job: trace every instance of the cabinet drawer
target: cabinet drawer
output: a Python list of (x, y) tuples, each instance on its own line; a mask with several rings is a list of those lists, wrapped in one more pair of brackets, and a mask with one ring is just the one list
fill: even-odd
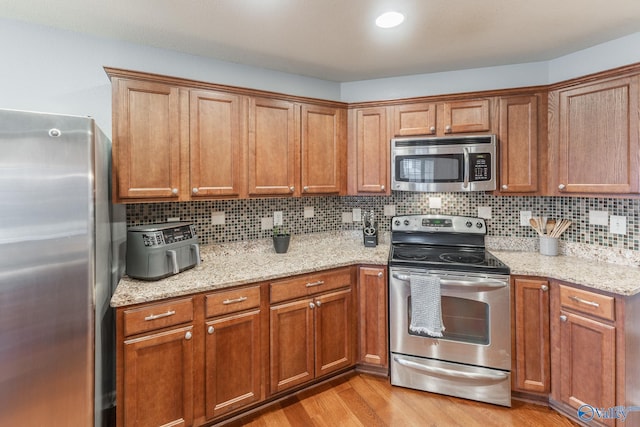
[(560, 300), (562, 307), (569, 308), (579, 312), (596, 316), (609, 320), (615, 320), (614, 303), (614, 297), (603, 295), (580, 289), (560, 285)]
[(193, 321), (193, 303), (192, 298), (187, 298), (162, 303), (146, 305), (135, 309), (126, 310), (123, 317), (124, 329), (124, 335), (127, 336), (188, 322)]
[(253, 287), (234, 289), (207, 295), (205, 301), (206, 317), (212, 317), (258, 307), (260, 306), (260, 286), (253, 286)]
[(301, 276), (294, 278), (271, 283), (270, 286), (270, 302), (274, 303), (283, 301), (312, 295), (330, 290), (351, 286), (351, 268), (344, 268), (344, 269)]

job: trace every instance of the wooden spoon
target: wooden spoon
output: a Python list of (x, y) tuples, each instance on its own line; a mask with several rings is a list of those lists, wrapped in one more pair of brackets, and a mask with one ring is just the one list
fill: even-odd
[(546, 224), (546, 234), (550, 236), (555, 226), (556, 222), (554, 219), (549, 219)]
[(531, 217), (529, 221), (531, 226), (534, 228), (539, 235), (542, 235), (541, 229), (539, 227), (538, 222), (535, 218)]

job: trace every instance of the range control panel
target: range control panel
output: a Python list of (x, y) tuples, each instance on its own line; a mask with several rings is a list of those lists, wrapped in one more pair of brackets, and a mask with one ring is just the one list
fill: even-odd
[(190, 223), (169, 223), (161, 226), (156, 225), (152, 226), (146, 226), (133, 227), (128, 230), (133, 233), (139, 232), (145, 247), (153, 247), (173, 244), (188, 240), (197, 237), (195, 227)]
[(407, 215), (403, 216), (397, 216), (392, 218), (391, 231), (398, 231), (433, 232), (461, 233), (470, 234), (486, 234), (486, 224), (484, 218), (442, 215)]

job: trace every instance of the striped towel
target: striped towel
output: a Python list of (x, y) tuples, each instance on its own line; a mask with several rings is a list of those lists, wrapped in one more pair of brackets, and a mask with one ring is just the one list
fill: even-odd
[(435, 337), (442, 337), (445, 329), (442, 320), (440, 285), (440, 280), (438, 276), (416, 275), (410, 275), (411, 301), (411, 321), (409, 327), (410, 331)]

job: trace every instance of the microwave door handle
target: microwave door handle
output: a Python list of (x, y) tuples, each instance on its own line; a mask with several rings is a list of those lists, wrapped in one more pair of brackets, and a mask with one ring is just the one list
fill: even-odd
[(178, 274), (179, 270), (177, 258), (177, 252), (174, 250), (167, 250), (166, 252), (167, 256), (171, 259), (172, 269), (173, 274)]
[(463, 188), (466, 188), (465, 189), (469, 187), (469, 169), (470, 165), (469, 158), (469, 152), (468, 147), (464, 147), (463, 149), (464, 155), (464, 177)]

